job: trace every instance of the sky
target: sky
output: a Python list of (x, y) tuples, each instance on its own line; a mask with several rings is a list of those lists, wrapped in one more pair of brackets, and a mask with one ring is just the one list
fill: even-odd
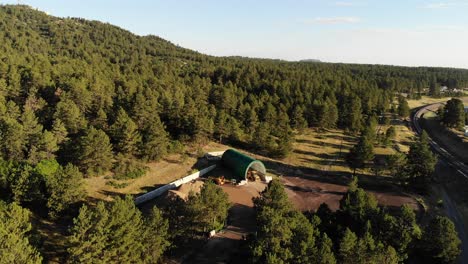
[[(62, 17), (78, 17), (112, 23), (139, 35), (156, 35), (168, 40), (177, 45), (207, 54), (219, 56), (242, 56), (290, 60), (313, 59), (330, 62), (362, 63), (413, 66), (435, 66), (468, 68), (468, 1), (382, 0), (377, 1), (353, 0), (332, 1), (320, 0), (180, 0), (125, 0), (21, 0), (20, 3), (29, 5), (52, 15)], [(19, 1), (0, 0), (0, 4), (15, 4)]]

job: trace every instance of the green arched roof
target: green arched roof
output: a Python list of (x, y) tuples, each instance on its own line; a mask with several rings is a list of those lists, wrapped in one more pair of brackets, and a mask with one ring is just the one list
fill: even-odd
[(222, 157), (222, 161), (223, 165), (232, 170), (235, 176), (238, 181), (245, 180), (247, 176), (248, 169), (251, 168), (264, 174), (266, 174), (266, 168), (262, 162), (244, 154), (237, 151), (233, 149), (229, 149), (224, 152)]

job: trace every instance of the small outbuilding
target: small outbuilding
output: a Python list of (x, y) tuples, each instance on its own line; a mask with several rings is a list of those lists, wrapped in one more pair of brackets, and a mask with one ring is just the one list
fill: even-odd
[[(239, 182), (245, 181), (249, 179), (251, 175), (258, 175), (263, 181), (267, 181), (266, 174), (266, 168), (262, 162), (244, 154), (237, 151), (233, 149), (229, 149), (224, 152), (221, 159), (224, 166), (232, 171), (236, 181)], [(256, 177), (252, 176), (253, 180)]]

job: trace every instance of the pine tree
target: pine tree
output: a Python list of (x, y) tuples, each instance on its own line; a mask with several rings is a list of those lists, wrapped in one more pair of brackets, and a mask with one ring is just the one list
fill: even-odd
[(440, 90), (439, 86), (437, 82), (437, 79), (434, 77), (430, 83), (429, 91), (429, 95), (433, 97), (439, 97), (440, 95)]
[(169, 146), (169, 136), (165, 129), (164, 125), (159, 118), (159, 116), (155, 115), (149, 121), (145, 126), (144, 130), (142, 132), (142, 139), (140, 147), (141, 156), (148, 160), (157, 160), (163, 157), (167, 153)]
[(203, 186), (199, 194), (190, 197), (187, 203), (187, 209), (191, 212), (192, 220), (197, 231), (206, 232), (213, 230), (218, 230), (222, 228), (227, 218), (229, 207), (230, 209), (230, 203), (227, 194), (220, 188), (212, 182), (206, 182)]
[(319, 126), (326, 129), (335, 128), (338, 120), (338, 110), (337, 106), (333, 102), (328, 99), (327, 99), (324, 104), (323, 106), (322, 115), (319, 122)]
[(399, 116), (403, 118), (404, 118), (408, 117), (410, 113), (410, 109), (407, 101), (404, 97), (400, 95), (398, 99), (398, 107), (397, 111)]
[(356, 259), (356, 253), (357, 255), (356, 248), (358, 239), (355, 233), (353, 232), (348, 228), (347, 227), (342, 238), (339, 245), (339, 251), (340, 263), (347, 264), (354, 264)]
[(79, 202), (85, 198), (86, 194), (83, 183), (83, 176), (79, 169), (71, 164), (67, 164), (65, 167), (61, 167), (54, 173), (46, 178), (46, 186), (49, 197), (47, 202), (47, 206), (49, 210), (49, 215), (56, 218), (60, 213), (64, 211), (72, 205)]
[(401, 172), (415, 187), (420, 188), (425, 188), (432, 178), (432, 175), (435, 169), (435, 166), (437, 162), (437, 158), (431, 151), (429, 147), (428, 136), (424, 130), (423, 132), (418, 140), (410, 145), (410, 149), (407, 158), (406, 166), (403, 167)]
[(463, 101), (460, 101), (462, 100), (455, 98), (450, 99), (452, 100), (447, 101), (443, 112), (442, 121), (445, 126), (452, 128), (462, 129), (464, 127), (465, 123), (465, 114)]
[(353, 225), (362, 229), (366, 222), (372, 215), (376, 214), (379, 210), (377, 206), (378, 204), (376, 199), (373, 195), (366, 192), (361, 188), (358, 187), (357, 182), (357, 177), (353, 177), (353, 179), (349, 185), (348, 190), (340, 201), (340, 211), (351, 218), (353, 221)]
[(0, 262), (5, 263), (42, 263), (42, 258), (36, 249), (29, 243), (28, 234), (32, 228), (29, 218), (30, 214), (28, 210), (22, 208), (15, 203), (7, 204), (0, 200)]
[(80, 139), (80, 150), (79, 163), (81, 168), (89, 175), (97, 175), (105, 172), (112, 167), (112, 160), (113, 156), (112, 149), (109, 138), (104, 131), (96, 129), (91, 127), (84, 136)]
[(291, 127), (298, 130), (298, 131), (302, 131), (304, 129), (308, 127), (307, 121), (304, 117), (304, 110), (300, 107), (295, 107), (291, 115)]
[(345, 124), (345, 128), (349, 129), (350, 131), (355, 133), (360, 131), (362, 127), (362, 113), (361, 100), (357, 97), (351, 97), (349, 100), (348, 104), (345, 106), (348, 108), (344, 111), (349, 111), (349, 112), (345, 118), (346, 119)]
[(109, 263), (109, 259), (105, 257), (104, 252), (107, 245), (108, 233), (112, 231), (106, 226), (108, 221), (110, 221), (109, 213), (105, 207), (104, 203), (99, 202), (94, 210), (90, 209), (86, 206), (81, 207), (79, 214), (73, 221), (73, 225), (70, 230), (71, 235), (68, 239), (69, 246), (67, 249), (68, 255), (68, 263)]
[(348, 164), (350, 168), (354, 170), (353, 174), (355, 174), (356, 170), (357, 169), (364, 168), (366, 163), (374, 158), (373, 150), (373, 146), (369, 140), (365, 136), (361, 136), (357, 144), (353, 146), (349, 152), (346, 157), (346, 161)]
[(15, 120), (7, 117), (3, 118), (0, 118), (0, 155), (4, 158), (19, 161), (23, 160), (24, 156), (24, 152), (26, 149), (26, 136), (23, 129), (22, 125)]
[(461, 242), (459, 238), (454, 224), (451, 220), (446, 217), (441, 216), (437, 216), (432, 219), (428, 226), (424, 229), (423, 240), (423, 248), (427, 255), (437, 262), (444, 263), (452, 263), (458, 256), (461, 252), (460, 247)]
[(142, 258), (144, 263), (157, 263), (165, 251), (170, 247), (169, 236), (170, 237), (168, 220), (163, 218), (162, 212), (156, 207), (153, 207), (149, 216), (145, 220), (145, 232), (142, 232), (144, 251)]
[(116, 150), (124, 154), (132, 156), (137, 154), (138, 149), (138, 145), (141, 141), (141, 136), (139, 133), (137, 125), (133, 121), (127, 114), (124, 109), (120, 108), (118, 112), (116, 120), (110, 128), (112, 136), (113, 141), (115, 142)]
[(63, 99), (58, 103), (56, 107), (56, 111), (54, 114), (54, 119), (60, 119), (63, 123), (69, 133), (74, 134), (83, 129), (87, 127), (87, 121), (79, 107), (75, 103), (75, 102), (69, 99)]
[(396, 130), (394, 126), (390, 126), (387, 130), (385, 134), (385, 138), (384, 143), (386, 146), (391, 145), (389, 144), (393, 141), (391, 140), (395, 140), (396, 136)]
[(70, 246), (68, 249), (70, 263), (157, 263), (160, 257), (169, 245), (167, 241), (168, 228), (167, 221), (162, 218), (160, 213), (157, 209), (153, 209), (152, 213), (153, 219), (145, 219), (139, 210), (135, 205), (131, 197), (127, 196), (125, 199), (117, 198), (111, 203), (106, 206), (103, 202), (99, 202), (95, 208), (91, 209), (85, 206), (82, 207), (78, 216), (74, 220), (74, 224), (70, 230), (71, 235), (68, 239)]
[(318, 246), (317, 258), (315, 259), (315, 263), (320, 264), (333, 264), (337, 263), (333, 252), (333, 245), (332, 240), (328, 237), (326, 233), (323, 233)]
[(52, 131), (53, 134), (56, 139), (57, 143), (57, 144), (61, 144), (67, 141), (68, 139), (68, 133), (66, 128), (62, 121), (60, 119), (56, 119), (53, 124)]

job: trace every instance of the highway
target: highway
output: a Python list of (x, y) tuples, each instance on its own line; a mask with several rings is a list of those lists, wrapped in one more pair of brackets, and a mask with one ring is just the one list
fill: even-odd
[[(468, 238), (465, 226), (465, 222), (462, 215), (459, 211), (456, 204), (450, 196), (450, 191), (443, 186), (439, 186), (437, 189), (439, 190), (447, 216), (453, 221), (457, 230), (459, 237), (462, 241), (461, 248), (462, 251), (456, 263), (468, 263)], [(468, 179), (468, 166), (454, 156), (436, 142), (429, 137), (429, 142), (433, 151), (439, 156), (439, 162), (442, 162), (451, 167), (462, 176)], [(417, 110), (412, 117), (412, 123), (414, 131), (418, 134), (422, 134), (422, 129), (420, 126), (419, 120), (422, 118), (424, 114), (430, 111), (437, 111), (440, 106), (445, 103), (436, 103), (434, 104), (426, 105)]]

